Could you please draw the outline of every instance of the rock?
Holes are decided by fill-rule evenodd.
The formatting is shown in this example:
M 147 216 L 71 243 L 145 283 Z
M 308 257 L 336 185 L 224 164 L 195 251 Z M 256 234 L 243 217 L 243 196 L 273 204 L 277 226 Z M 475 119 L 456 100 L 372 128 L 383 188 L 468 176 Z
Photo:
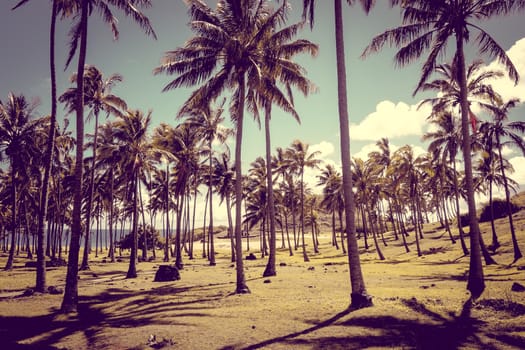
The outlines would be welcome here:
M 48 292 L 51 294 L 56 295 L 63 294 L 63 292 L 64 292 L 62 288 L 53 286 L 49 286 L 48 288 Z
M 31 296 L 35 293 L 34 289 L 30 288 L 26 289 L 23 293 L 22 296 Z
M 269 279 L 267 279 L 262 282 L 264 283 L 271 283 L 271 280 Z
M 258 258 L 252 253 L 250 253 L 247 257 L 246 255 L 246 260 L 255 260 Z
M 522 284 L 515 282 L 512 285 L 511 290 L 515 292 L 525 292 L 525 286 L 522 285 Z
M 175 266 L 165 265 L 160 265 L 155 275 L 154 282 L 165 282 L 179 280 L 181 279 L 179 271 Z
M 288 265 L 284 262 L 282 262 L 278 265 L 282 267 L 286 266 Z
M 310 266 L 309 268 L 308 266 L 308 271 L 314 271 L 315 269 L 315 267 L 314 266 Z

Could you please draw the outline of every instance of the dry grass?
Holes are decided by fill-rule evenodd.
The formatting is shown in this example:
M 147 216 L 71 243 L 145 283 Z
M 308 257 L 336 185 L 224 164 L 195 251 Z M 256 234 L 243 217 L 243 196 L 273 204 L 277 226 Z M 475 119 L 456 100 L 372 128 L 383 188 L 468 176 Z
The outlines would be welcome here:
M 270 278 L 261 278 L 267 260 L 245 261 L 247 282 L 252 294 L 235 295 L 235 267 L 230 263 L 228 240 L 218 240 L 217 266 L 211 268 L 204 259 L 186 260 L 181 281 L 154 283 L 153 276 L 160 262 L 145 262 L 138 265 L 139 278 L 126 280 L 127 263 L 103 263 L 101 258 L 93 258 L 90 271 L 80 271 L 79 290 L 79 313 L 73 317 L 58 314 L 62 296 L 39 293 L 29 297 L 17 297 L 34 284 L 34 269 L 23 267 L 27 259 L 18 256 L 13 271 L 0 271 L 0 349 L 147 349 L 163 347 L 169 349 L 454 349 L 525 349 L 525 293 L 511 292 L 514 281 L 525 285 L 525 271 L 517 269 L 525 264 L 522 258 L 514 267 L 508 265 L 513 260 L 507 221 L 498 219 L 497 228 L 502 245 L 494 257 L 500 264 L 485 267 L 486 289 L 483 295 L 473 306 L 470 317 L 461 317 L 462 306 L 467 299 L 466 280 L 468 257 L 462 256 L 459 242 L 453 246 L 437 225 L 428 225 L 422 244 L 425 256 L 418 258 L 415 249 L 413 233 L 409 236 L 412 252 L 406 254 L 400 243 L 389 239 L 387 247 L 382 247 L 387 260 L 379 261 L 373 249 L 362 253 L 363 271 L 369 292 L 374 298 L 374 307 L 353 311 L 348 310 L 350 287 L 346 256 L 329 245 L 327 233 L 321 237 L 320 254 L 313 255 L 308 245 L 311 262 L 304 263 L 299 250 L 292 258 L 286 250 L 278 250 L 278 275 Z M 525 252 L 525 210 L 515 214 L 516 228 L 522 251 Z M 47 273 L 48 285 L 64 286 L 65 268 L 50 268 Z M 481 226 L 488 243 L 490 239 L 490 223 Z M 157 343 L 148 342 L 150 335 L 155 335 Z M 0 262 L 4 266 L 6 255 L 1 255 Z

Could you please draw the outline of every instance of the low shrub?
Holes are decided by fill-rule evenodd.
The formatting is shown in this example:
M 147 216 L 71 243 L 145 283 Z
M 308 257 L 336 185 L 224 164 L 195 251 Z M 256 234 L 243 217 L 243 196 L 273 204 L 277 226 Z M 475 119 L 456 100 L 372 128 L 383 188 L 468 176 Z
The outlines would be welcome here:
M 504 217 L 508 216 L 507 204 L 506 200 L 496 199 L 493 202 L 493 207 L 494 219 L 504 218 Z M 483 209 L 480 216 L 480 222 L 488 222 L 491 220 L 490 205 L 491 204 L 487 204 Z M 519 206 L 518 206 L 511 202 L 510 204 L 511 214 L 512 214 L 520 210 Z

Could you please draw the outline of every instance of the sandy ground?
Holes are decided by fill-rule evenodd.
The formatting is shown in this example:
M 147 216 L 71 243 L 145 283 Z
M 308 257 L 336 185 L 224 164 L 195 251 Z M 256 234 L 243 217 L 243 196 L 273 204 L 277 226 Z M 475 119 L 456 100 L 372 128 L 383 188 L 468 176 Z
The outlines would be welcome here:
M 34 269 L 24 267 L 27 258 L 18 257 L 13 271 L 0 271 L 0 349 L 9 349 L 266 349 L 525 349 L 525 292 L 515 292 L 510 289 L 515 281 L 525 286 L 524 257 L 511 267 L 512 249 L 506 220 L 498 220 L 497 227 L 503 245 L 494 256 L 499 265 L 485 266 L 486 290 L 473 307 L 470 318 L 460 317 L 463 304 L 468 298 L 466 287 L 467 257 L 462 256 L 459 242 L 453 246 L 441 229 L 433 225 L 426 226 L 422 246 L 425 255 L 417 258 L 413 233 L 408 237 L 412 251 L 406 254 L 400 243 L 388 236 L 388 247 L 381 246 L 387 259 L 380 262 L 374 249 L 362 252 L 362 266 L 368 291 L 373 297 L 374 307 L 353 311 L 348 310 L 350 289 L 348 268 L 344 254 L 330 245 L 327 234 L 321 235 L 320 254 L 313 254 L 311 245 L 307 246 L 311 262 L 303 262 L 300 250 L 290 257 L 286 249 L 280 249 L 277 258 L 277 277 L 262 278 L 267 259 L 261 259 L 255 241 L 250 245 L 258 260 L 245 261 L 246 277 L 251 294 L 235 295 L 235 267 L 230 261 L 228 240 L 218 240 L 217 266 L 210 267 L 205 259 L 185 260 L 180 280 L 173 282 L 153 282 L 155 271 L 162 262 L 143 262 L 138 265 L 138 279 L 126 279 L 127 262 L 105 263 L 99 258 L 92 257 L 91 270 L 79 272 L 79 314 L 67 316 L 58 313 L 62 295 L 38 294 L 27 297 L 20 297 L 24 290 L 34 285 Z M 49 268 L 47 275 L 48 285 L 63 287 L 66 268 Z M 525 209 L 515 215 L 518 239 L 525 254 Z M 482 224 L 485 241 L 490 242 L 489 224 Z M 5 254 L 0 257 L 2 267 L 6 259 Z

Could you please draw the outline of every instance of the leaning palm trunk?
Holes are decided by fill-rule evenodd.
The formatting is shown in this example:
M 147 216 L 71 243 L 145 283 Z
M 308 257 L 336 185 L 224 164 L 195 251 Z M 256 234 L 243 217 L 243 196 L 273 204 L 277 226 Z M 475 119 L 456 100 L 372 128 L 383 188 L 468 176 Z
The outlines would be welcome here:
M 11 160 L 11 192 L 12 200 L 11 235 L 11 242 L 8 259 L 6 263 L 5 270 L 12 270 L 13 266 L 15 251 L 15 247 L 17 246 L 16 241 L 16 230 L 17 224 L 16 220 L 17 216 L 17 190 L 16 185 L 15 166 Z
M 242 181 L 242 171 L 241 167 L 243 120 L 245 92 L 245 78 L 243 74 L 239 75 L 238 87 L 240 90 L 238 94 L 239 98 L 237 111 L 236 130 L 235 159 L 235 196 L 236 200 L 235 215 L 235 226 L 236 270 L 236 294 L 250 293 L 248 286 L 246 284 L 243 263 L 242 248 L 242 218 L 241 216 L 243 188 Z
M 479 298 L 483 292 L 485 288 L 483 269 L 481 261 L 480 237 L 481 235 L 477 219 L 472 170 L 471 149 L 469 127 L 469 103 L 467 97 L 467 86 L 463 45 L 464 40 L 463 35 L 463 28 L 456 29 L 456 49 L 459 77 L 460 95 L 461 115 L 462 147 L 464 162 L 467 197 L 469 216 L 471 253 L 467 288 L 470 292 L 473 299 Z
M 511 235 L 513 246 L 514 258 L 513 263 L 514 263 L 523 256 L 522 255 L 516 237 L 513 221 L 511 205 L 510 196 L 507 178 L 506 178 L 502 155 L 501 152 L 501 145 L 499 135 L 497 135 L 497 139 L 499 158 L 500 165 L 504 186 L 506 199 L 507 211 L 509 221 L 509 225 L 511 230 Z
M 455 158 L 451 159 L 453 166 L 454 174 L 453 178 L 454 184 L 455 198 L 457 217 L 457 222 L 459 233 L 461 244 L 461 245 L 464 255 L 469 255 L 469 251 L 465 244 L 464 233 L 462 226 L 460 217 L 459 196 L 458 183 Z
M 84 238 L 84 246 L 83 257 L 81 265 L 80 270 L 89 270 L 89 254 L 91 250 L 91 244 L 90 240 L 91 232 L 91 224 L 92 204 L 93 200 L 95 175 L 96 155 L 97 148 L 98 128 L 98 112 L 95 112 L 95 127 L 92 158 L 90 173 L 88 193 L 87 207 L 86 218 L 86 230 Z
M 351 287 L 351 307 L 356 308 L 368 307 L 372 305 L 372 298 L 367 293 L 361 269 L 361 265 L 355 232 L 355 207 L 351 171 L 350 143 L 349 125 L 347 105 L 346 72 L 344 54 L 344 46 L 342 8 L 341 0 L 334 0 L 335 26 L 337 68 L 338 92 L 338 103 L 340 127 L 340 139 L 341 157 L 343 169 L 343 181 L 345 204 L 346 229 L 348 249 L 348 258 Z
M 132 197 L 133 203 L 132 226 L 131 232 L 132 236 L 132 244 L 131 249 L 129 266 L 126 278 L 137 278 L 137 271 L 136 267 L 138 254 L 138 205 L 138 174 L 135 168 L 132 181 L 133 182 L 132 189 L 133 192 Z
M 36 285 L 35 290 L 42 293 L 46 291 L 46 272 L 44 251 L 46 244 L 46 236 L 44 232 L 45 222 L 47 215 L 50 176 L 52 165 L 53 154 L 55 134 L 57 101 L 56 83 L 55 60 L 55 34 L 57 11 L 57 1 L 54 0 L 52 4 L 52 11 L 50 31 L 50 65 L 51 87 L 51 114 L 46 152 L 44 162 L 45 162 L 44 177 L 42 185 L 40 207 L 38 220 L 37 243 Z
M 270 235 L 269 240 L 270 249 L 269 250 L 269 257 L 267 265 L 263 273 L 263 277 L 274 276 L 276 275 L 276 240 L 275 217 L 275 211 L 273 189 L 273 184 L 271 160 L 271 148 L 270 127 L 271 103 L 266 101 L 265 110 L 265 123 L 266 155 L 266 159 L 267 193 Z
M 87 49 L 88 9 L 88 1 L 82 1 L 80 29 L 81 33 L 79 57 L 77 69 L 76 110 L 76 157 L 74 173 L 74 189 L 73 212 L 70 245 L 67 270 L 65 291 L 61 307 L 61 311 L 65 313 L 76 312 L 78 303 L 78 263 L 80 243 L 80 236 L 82 228 L 81 218 L 82 196 L 83 149 L 84 135 L 84 118 L 83 114 L 84 106 L 84 88 L 83 84 L 84 72 L 84 67 Z

